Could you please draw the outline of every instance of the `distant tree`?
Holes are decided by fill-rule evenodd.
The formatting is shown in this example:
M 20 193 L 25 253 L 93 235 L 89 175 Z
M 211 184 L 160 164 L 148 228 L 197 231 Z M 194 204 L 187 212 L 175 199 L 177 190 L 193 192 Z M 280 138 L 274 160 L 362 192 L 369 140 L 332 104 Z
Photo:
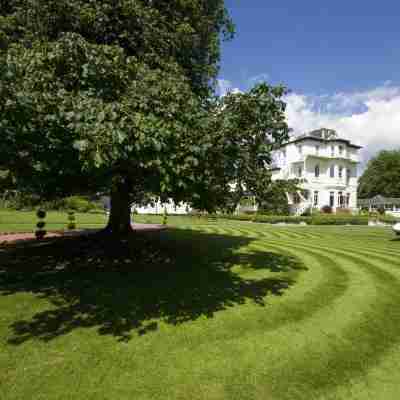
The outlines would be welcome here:
M 359 198 L 371 198 L 377 195 L 381 195 L 385 197 L 400 197 L 400 150 L 395 150 L 391 151 L 382 151 L 375 157 L 369 161 L 365 170 L 359 181 L 358 194 Z
M 1 2 L 0 15 L 0 130 L 1 134 L 0 169 L 8 170 L 17 186 L 45 197 L 59 197 L 77 193 L 109 190 L 111 195 L 111 209 L 107 231 L 120 235 L 130 231 L 130 204 L 140 204 L 147 193 L 153 193 L 162 199 L 173 198 L 175 202 L 186 201 L 196 209 L 213 210 L 227 202 L 230 183 L 234 181 L 253 189 L 255 179 L 268 179 L 264 167 L 270 160 L 270 151 L 287 138 L 288 129 L 285 119 L 284 88 L 261 84 L 244 94 L 230 94 L 221 99 L 214 97 L 214 91 L 220 53 L 220 37 L 232 37 L 233 27 L 222 0 L 105 0 L 99 1 L 77 0 L 6 0 Z
M 258 195 L 256 196 L 257 202 L 259 206 L 259 210 L 263 213 L 277 215 L 290 215 L 290 209 L 288 201 L 287 194 L 293 193 L 299 190 L 297 180 L 278 180 L 276 181 L 272 181 L 263 188 L 261 186 L 258 190 Z

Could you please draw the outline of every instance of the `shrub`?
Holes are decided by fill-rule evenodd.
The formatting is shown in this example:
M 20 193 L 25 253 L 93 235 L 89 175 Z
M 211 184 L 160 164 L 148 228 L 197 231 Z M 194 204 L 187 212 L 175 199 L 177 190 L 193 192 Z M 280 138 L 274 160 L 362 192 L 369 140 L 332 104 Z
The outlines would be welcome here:
M 44 220 L 46 216 L 46 211 L 42 209 L 38 209 L 36 215 L 39 220 L 36 225 L 37 229 L 36 228 L 35 235 L 38 240 L 39 240 L 44 238 L 47 232 L 46 231 L 44 228 L 46 224 Z
M 251 210 L 246 210 L 242 212 L 247 215 L 252 215 L 257 214 L 257 211 Z
M 324 215 L 324 214 L 308 216 L 275 216 L 259 214 L 254 216 L 251 216 L 243 214 L 237 215 L 223 215 L 220 217 L 227 219 L 243 221 L 252 221 L 262 223 L 278 224 L 279 223 L 294 224 L 305 223 L 313 225 L 368 225 L 368 217 L 364 216 L 356 216 L 344 214 L 345 215 Z
M 363 216 L 343 215 L 342 216 L 338 215 L 321 215 L 312 217 L 311 224 L 314 225 L 368 225 L 368 217 Z
M 385 209 L 382 205 L 378 207 L 378 212 L 380 215 L 384 215 L 385 213 Z
M 73 212 L 72 210 L 68 212 L 68 222 L 69 220 L 67 227 L 69 230 L 73 230 L 76 229 L 76 222 L 74 210 Z
M 41 204 L 40 197 L 36 195 L 27 194 L 25 193 L 17 192 L 8 197 L 6 201 L 4 201 L 4 205 L 8 208 L 19 210 L 33 210 Z
M 95 208 L 94 204 L 93 204 L 85 198 L 80 196 L 71 196 L 64 199 L 63 200 L 62 204 L 65 209 L 73 210 L 79 212 L 87 212 L 94 209 Z
M 311 216 L 312 212 L 312 209 L 311 208 L 307 208 L 306 211 L 301 214 L 301 216 Z
M 322 213 L 327 214 L 332 214 L 332 207 L 328 205 L 324 205 L 321 209 Z
M 336 210 L 336 214 L 343 215 L 347 215 L 352 214 L 351 210 L 347 208 L 337 208 Z
M 398 222 L 399 222 L 400 219 L 395 217 L 391 215 L 386 214 L 378 217 L 378 220 L 381 222 L 389 224 L 394 224 Z
M 166 208 L 164 208 L 164 210 L 162 222 L 163 225 L 167 225 L 168 217 Z

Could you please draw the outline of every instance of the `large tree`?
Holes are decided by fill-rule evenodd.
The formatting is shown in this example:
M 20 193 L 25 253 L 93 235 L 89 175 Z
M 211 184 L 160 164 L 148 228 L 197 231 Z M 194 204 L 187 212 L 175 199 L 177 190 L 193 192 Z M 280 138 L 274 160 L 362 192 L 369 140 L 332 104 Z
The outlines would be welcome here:
M 358 192 L 358 196 L 361 198 L 371 198 L 377 195 L 381 195 L 387 197 L 400 197 L 400 150 L 394 150 L 390 151 L 382 151 L 368 162 L 367 166 L 359 181 Z
M 56 197 L 79 192 L 110 189 L 112 206 L 108 229 L 115 233 L 124 233 L 130 229 L 130 203 L 141 201 L 145 193 L 153 193 L 164 199 L 171 197 L 176 201 L 187 201 L 197 208 L 212 210 L 226 202 L 230 182 L 249 183 L 257 174 L 263 174 L 271 149 L 287 138 L 288 130 L 284 116 L 285 106 L 281 99 L 286 89 L 262 84 L 245 94 L 231 94 L 220 100 L 213 95 L 218 68 L 221 34 L 230 39 L 234 31 L 222 0 L 2 0 L 0 11 L 0 168 L 10 172 L 18 186 L 46 197 Z

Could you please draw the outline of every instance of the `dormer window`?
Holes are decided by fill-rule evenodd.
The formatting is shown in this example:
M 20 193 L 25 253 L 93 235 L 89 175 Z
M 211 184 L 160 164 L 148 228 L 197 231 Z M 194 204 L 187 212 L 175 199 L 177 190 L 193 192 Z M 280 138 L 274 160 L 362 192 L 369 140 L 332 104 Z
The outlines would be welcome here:
M 320 174 L 320 168 L 318 164 L 315 166 L 315 177 L 318 178 Z

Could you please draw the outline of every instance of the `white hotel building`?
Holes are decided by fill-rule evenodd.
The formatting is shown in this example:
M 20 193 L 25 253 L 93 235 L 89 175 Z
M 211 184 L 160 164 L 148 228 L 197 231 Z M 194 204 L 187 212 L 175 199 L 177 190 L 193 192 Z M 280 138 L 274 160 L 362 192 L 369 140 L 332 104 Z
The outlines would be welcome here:
M 357 207 L 357 169 L 359 162 L 359 151 L 361 147 L 352 143 L 346 139 L 340 138 L 334 130 L 328 129 L 319 129 L 292 139 L 277 150 L 273 154 L 274 165 L 272 169 L 272 180 L 298 179 L 302 183 L 298 186 L 303 189 L 294 194 L 287 194 L 289 203 L 292 209 L 292 213 L 299 215 L 311 208 L 321 208 L 329 204 L 335 212 L 338 208 L 347 208 L 355 211 Z

